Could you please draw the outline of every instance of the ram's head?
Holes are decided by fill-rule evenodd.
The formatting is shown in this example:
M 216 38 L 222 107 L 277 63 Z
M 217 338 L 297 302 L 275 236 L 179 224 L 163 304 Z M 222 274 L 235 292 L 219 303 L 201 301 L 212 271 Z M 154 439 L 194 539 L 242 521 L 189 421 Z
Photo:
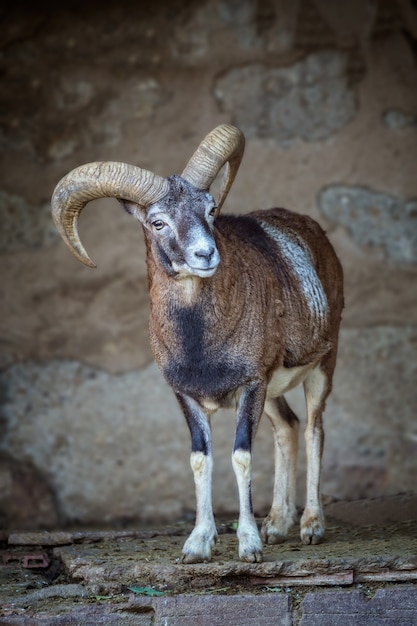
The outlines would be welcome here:
M 88 202 L 98 198 L 109 197 L 117 198 L 129 213 L 134 214 L 144 226 L 154 250 L 168 273 L 183 275 L 211 276 L 218 266 L 219 258 L 214 238 L 213 225 L 236 175 L 243 155 L 245 140 L 240 130 L 232 126 L 222 124 L 206 136 L 189 161 L 181 175 L 164 178 L 147 170 L 121 162 L 93 162 L 78 167 L 62 178 L 55 189 L 52 199 L 52 213 L 55 224 L 64 241 L 71 251 L 81 262 L 90 267 L 96 266 L 87 253 L 78 234 L 78 216 Z M 209 192 L 210 187 L 220 170 L 226 163 L 227 169 L 217 203 Z

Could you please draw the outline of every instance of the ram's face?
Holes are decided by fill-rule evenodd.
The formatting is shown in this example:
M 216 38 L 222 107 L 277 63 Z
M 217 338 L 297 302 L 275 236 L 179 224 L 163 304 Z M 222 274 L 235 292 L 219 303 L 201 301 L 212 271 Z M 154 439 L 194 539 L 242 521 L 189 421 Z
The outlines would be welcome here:
M 170 188 L 168 194 L 161 200 L 150 206 L 146 213 L 146 218 L 141 220 L 151 239 L 152 243 L 167 270 L 182 276 L 192 275 L 204 278 L 212 276 L 219 265 L 220 259 L 214 236 L 214 221 L 217 207 L 213 198 L 208 192 L 195 189 L 191 184 L 178 176 L 173 176 L 168 179 Z

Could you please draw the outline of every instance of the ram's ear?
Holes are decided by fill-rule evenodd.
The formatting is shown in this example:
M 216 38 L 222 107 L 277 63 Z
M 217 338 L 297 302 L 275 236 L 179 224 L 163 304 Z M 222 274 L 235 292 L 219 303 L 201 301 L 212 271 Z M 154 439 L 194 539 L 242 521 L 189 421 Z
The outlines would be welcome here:
M 127 213 L 136 217 L 139 221 L 143 222 L 146 217 L 146 212 L 145 208 L 138 204 L 132 201 L 119 198 L 117 198 L 119 202 Z

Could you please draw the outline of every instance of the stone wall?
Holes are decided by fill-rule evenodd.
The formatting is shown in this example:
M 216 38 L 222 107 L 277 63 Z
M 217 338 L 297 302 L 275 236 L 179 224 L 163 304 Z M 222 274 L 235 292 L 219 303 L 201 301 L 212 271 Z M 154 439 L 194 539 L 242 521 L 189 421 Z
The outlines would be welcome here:
M 173 396 L 152 361 L 147 334 L 148 306 L 142 232 L 112 201 L 96 201 L 79 220 L 83 241 L 99 268 L 93 272 L 75 261 L 55 233 L 50 217 L 50 197 L 55 184 L 69 169 L 90 160 L 124 160 L 166 175 L 179 172 L 203 136 L 222 121 L 238 124 L 247 136 L 246 155 L 224 210 L 233 213 L 279 205 L 312 215 L 325 227 L 343 263 L 346 280 L 346 299 L 337 372 L 325 415 L 326 445 L 323 461 L 323 493 L 334 498 L 361 498 L 415 489 L 417 462 L 416 400 L 417 338 L 416 280 L 417 276 L 417 13 L 411 0 L 289 0 L 211 0 L 133 3 L 120 1 L 103 3 L 64 2 L 56 9 L 11 4 L 0 12 L 0 61 L 4 87 L 0 94 L 0 188 L 2 292 L 0 322 L 1 362 L 0 524 L 45 527 L 69 523 L 117 523 L 177 520 L 193 514 L 194 498 L 189 461 L 189 435 Z M 234 425 L 233 414 L 224 411 L 213 419 L 215 455 L 214 500 L 217 514 L 235 514 L 238 500 L 230 460 Z M 272 486 L 272 448 L 268 424 L 263 420 L 255 447 L 254 502 L 258 515 L 268 511 Z M 301 449 L 298 502 L 303 499 L 305 459 Z M 302 395 L 294 391 L 290 402 L 304 415 Z

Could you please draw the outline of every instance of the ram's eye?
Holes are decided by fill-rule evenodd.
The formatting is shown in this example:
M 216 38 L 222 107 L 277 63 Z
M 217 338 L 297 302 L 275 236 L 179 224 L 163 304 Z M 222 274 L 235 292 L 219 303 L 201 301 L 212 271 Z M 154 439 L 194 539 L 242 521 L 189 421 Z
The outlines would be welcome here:
M 156 230 L 161 230 L 164 228 L 165 224 L 166 223 L 161 220 L 156 220 L 152 222 L 152 224 Z
M 213 206 L 210 210 L 209 212 L 209 216 L 212 217 L 216 216 L 217 206 Z

